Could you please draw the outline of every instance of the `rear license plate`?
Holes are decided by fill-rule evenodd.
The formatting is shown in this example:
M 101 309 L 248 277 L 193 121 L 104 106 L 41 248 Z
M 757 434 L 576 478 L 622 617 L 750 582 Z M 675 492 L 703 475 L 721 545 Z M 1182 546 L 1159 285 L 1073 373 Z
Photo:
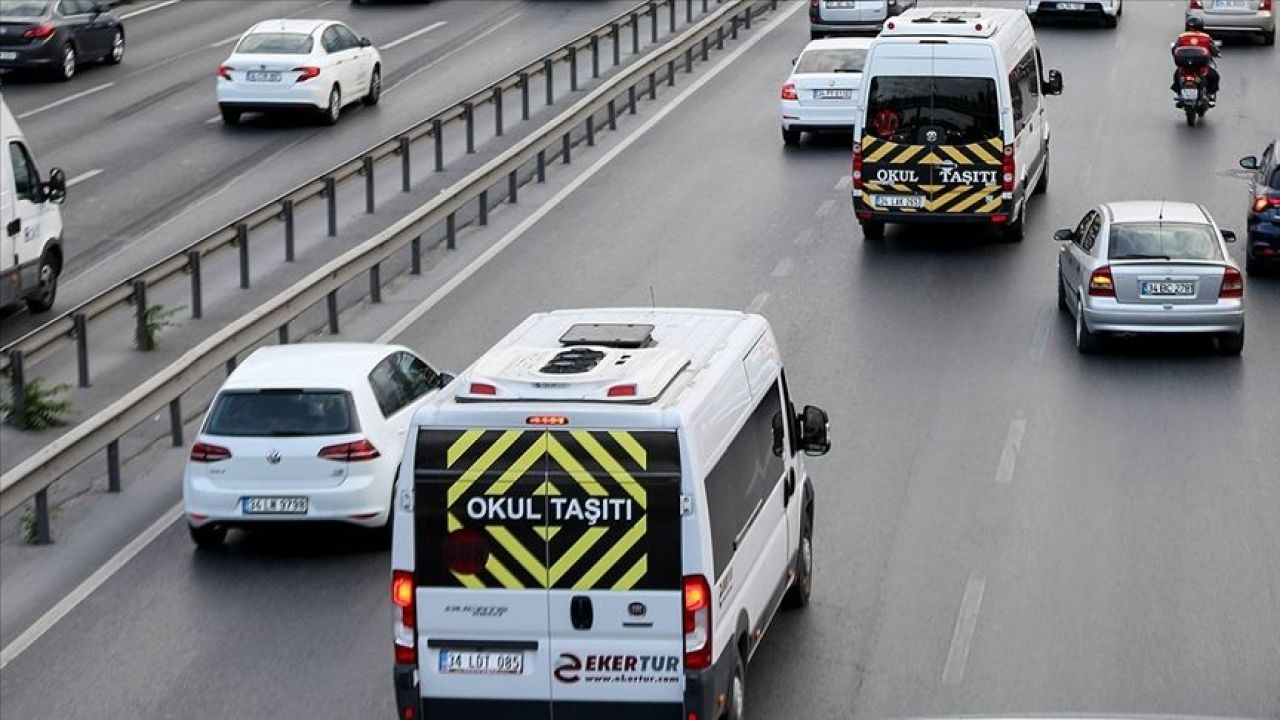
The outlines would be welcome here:
M 523 654 L 519 652 L 467 651 L 441 650 L 439 657 L 439 671 L 444 674 L 452 674 L 515 675 L 523 673 Z
M 248 514 L 279 514 L 294 515 L 307 514 L 309 507 L 309 501 L 307 497 L 247 497 L 242 500 L 243 513 Z
M 1244 0 L 1215 0 L 1213 5 L 1214 9 L 1244 9 L 1246 6 Z
M 921 208 L 925 207 L 925 197 L 921 195 L 880 195 L 876 194 L 871 196 L 872 204 L 878 207 L 887 208 Z
M 17 52 L 0 52 L 0 60 L 17 60 Z
M 1181 98 L 1185 101 L 1194 101 L 1198 99 L 1199 93 L 1198 89 L 1194 88 L 1183 88 L 1181 91 Z
M 829 9 L 846 9 L 855 8 L 858 4 L 856 0 L 828 0 L 825 6 Z
M 281 72 L 270 71 L 248 71 L 246 75 L 248 82 L 280 82 L 282 78 Z
M 1144 296 L 1191 296 L 1195 294 L 1195 286 L 1193 282 L 1143 282 L 1141 285 L 1141 291 Z
M 1084 10 L 1085 6 L 1083 3 L 1075 2 L 1059 2 L 1056 7 L 1061 10 L 1066 11 L 1080 11 Z
M 846 100 L 852 98 L 852 89 L 819 89 L 814 91 L 814 98 L 818 100 L 828 100 L 837 99 Z

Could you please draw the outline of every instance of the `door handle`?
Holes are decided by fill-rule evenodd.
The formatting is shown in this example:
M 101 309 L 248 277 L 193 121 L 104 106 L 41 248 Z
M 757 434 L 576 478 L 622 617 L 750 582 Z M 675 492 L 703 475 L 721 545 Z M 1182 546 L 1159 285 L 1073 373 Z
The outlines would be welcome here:
M 588 630 L 592 628 L 594 620 L 593 606 L 589 596 L 575 596 L 571 599 L 570 610 L 571 622 L 574 628 L 578 630 Z
M 21 231 L 21 218 L 13 220 L 6 225 L 6 233 L 10 236 L 15 236 Z

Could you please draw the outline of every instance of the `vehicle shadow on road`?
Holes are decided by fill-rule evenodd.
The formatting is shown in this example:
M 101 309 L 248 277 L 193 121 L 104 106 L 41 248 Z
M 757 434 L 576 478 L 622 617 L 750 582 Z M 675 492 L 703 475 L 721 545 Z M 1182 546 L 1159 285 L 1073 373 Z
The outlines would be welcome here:
M 220 551 L 197 551 L 202 560 L 210 560 L 221 557 L 241 560 L 247 558 L 325 558 L 343 556 L 383 554 L 389 547 L 386 531 L 341 525 L 308 525 L 301 527 L 266 527 L 247 530 L 233 530 L 228 533 L 225 547 Z

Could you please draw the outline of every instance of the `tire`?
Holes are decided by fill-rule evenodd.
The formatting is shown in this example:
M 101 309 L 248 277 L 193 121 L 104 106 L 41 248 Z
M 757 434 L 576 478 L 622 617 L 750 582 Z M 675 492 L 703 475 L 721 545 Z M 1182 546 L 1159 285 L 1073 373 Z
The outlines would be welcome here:
M 1080 354 L 1095 354 L 1101 349 L 1101 337 L 1088 329 L 1084 314 L 1083 301 L 1078 301 L 1076 306 L 1075 339 L 1076 348 Z
M 200 550 L 218 550 L 223 548 L 227 532 L 227 528 L 211 524 L 197 527 L 189 524 L 189 532 L 192 540 Z
M 125 37 L 123 29 L 117 28 L 113 36 L 112 47 L 104 57 L 103 62 L 108 65 L 116 65 L 121 63 L 124 57 L 125 49 Z
M 220 108 L 220 112 L 222 120 L 226 125 L 233 126 L 239 124 L 241 117 L 242 111 L 228 108 Z
M 814 40 L 822 39 L 827 36 L 822 32 L 810 30 L 810 39 Z
M 798 130 L 789 130 L 783 127 L 782 132 L 782 137 L 785 146 L 793 147 L 800 144 L 802 132 Z
M 861 221 L 860 223 L 864 239 L 868 241 L 879 241 L 883 240 L 885 236 L 886 224 L 884 221 L 878 221 L 872 220 L 870 221 Z
M 59 267 L 55 259 L 46 253 L 41 259 L 37 276 L 37 293 L 25 297 L 25 303 L 30 313 L 35 314 L 45 312 L 52 308 L 56 300 Z
M 1262 38 L 1264 46 L 1274 46 L 1276 38 L 1276 31 L 1272 30 L 1271 32 L 1263 34 Z
M 1118 25 L 1118 16 L 1110 16 L 1104 15 L 1102 22 L 1103 27 L 1110 29 L 1115 29 Z
M 338 85 L 334 85 L 331 89 L 328 100 L 328 105 L 321 112 L 321 120 L 322 124 L 330 126 L 336 125 L 340 117 L 342 105 L 341 96 L 341 91 Z
M 382 91 L 381 71 L 379 66 L 375 66 L 371 75 L 368 93 L 361 99 L 362 104 L 368 107 L 376 106 L 379 102 Z
M 78 57 L 74 47 L 69 42 L 63 46 L 63 59 L 58 69 L 54 70 L 54 75 L 57 80 L 64 82 L 70 81 L 75 75 L 78 64 Z
M 1059 268 L 1057 284 L 1057 301 L 1058 309 L 1063 312 L 1069 312 L 1070 308 L 1068 300 L 1067 290 Z
M 1195 127 L 1197 118 L 1196 109 L 1189 107 L 1184 108 L 1186 118 L 1186 122 L 1189 127 Z
M 1245 339 L 1245 332 L 1243 328 L 1237 333 L 1225 333 L 1218 336 L 1218 348 L 1221 355 L 1228 356 L 1239 356 L 1243 350 Z
M 745 716 L 745 699 L 746 695 L 745 686 L 745 666 L 741 652 L 736 660 L 734 670 L 726 697 L 727 706 L 723 716 L 724 720 L 743 720 Z
M 788 589 L 782 603 L 782 608 L 789 610 L 799 609 L 808 606 L 812 587 L 813 559 L 812 536 L 812 523 L 811 510 L 807 508 L 802 525 L 800 537 L 800 544 L 797 551 L 797 562 L 795 583 Z
M 1031 193 L 1034 195 L 1041 195 L 1046 193 L 1049 185 L 1049 156 L 1046 149 L 1046 155 L 1043 169 L 1039 178 Z
M 1026 205 L 1024 200 L 1023 208 L 1016 219 L 1011 219 L 1000 231 L 1001 240 L 1007 243 L 1021 243 L 1025 236 L 1025 221 Z

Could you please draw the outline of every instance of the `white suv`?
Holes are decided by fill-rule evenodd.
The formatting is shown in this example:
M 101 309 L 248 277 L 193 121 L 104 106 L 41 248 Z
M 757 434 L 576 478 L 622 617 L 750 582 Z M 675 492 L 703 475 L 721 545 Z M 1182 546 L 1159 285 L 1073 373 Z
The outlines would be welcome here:
M 228 377 L 212 403 L 190 453 L 183 480 L 184 504 L 192 538 L 199 547 L 214 547 L 223 543 L 228 529 L 269 522 L 335 521 L 382 528 L 389 524 L 392 489 L 407 428 L 423 399 L 450 380 L 405 347 L 371 344 L 315 343 L 267 347 L 255 351 Z

